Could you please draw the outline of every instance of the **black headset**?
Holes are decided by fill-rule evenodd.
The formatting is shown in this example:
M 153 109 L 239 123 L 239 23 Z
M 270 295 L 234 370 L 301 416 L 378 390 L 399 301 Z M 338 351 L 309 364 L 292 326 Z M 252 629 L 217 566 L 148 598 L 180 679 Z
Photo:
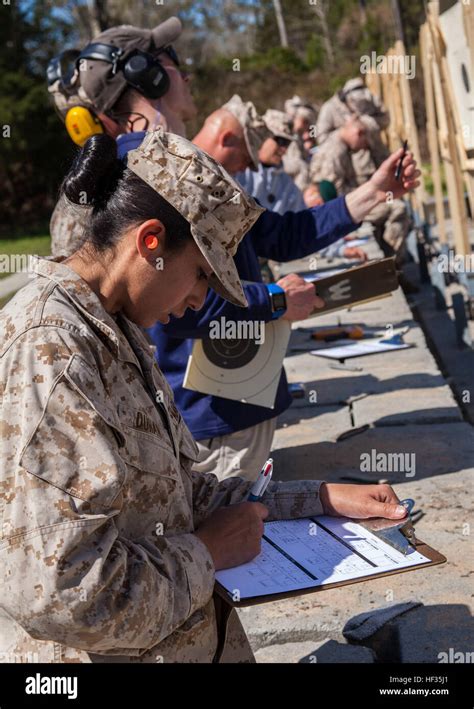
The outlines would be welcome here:
M 50 60 L 47 67 L 47 84 L 50 86 L 59 80 L 62 86 L 66 92 L 71 92 L 72 88 L 71 84 L 75 70 L 75 64 L 81 52 L 77 49 L 70 49 L 62 52 L 57 56 Z
M 348 95 L 356 91 L 359 91 L 367 87 L 360 86 L 356 86 L 348 90 L 341 89 L 338 93 L 338 95 L 341 101 L 347 105 L 347 99 Z
M 129 53 L 120 48 L 105 43 L 91 43 L 81 51 L 76 49 L 66 50 L 49 62 L 47 69 L 47 81 L 49 86 L 59 80 L 66 93 L 75 90 L 71 83 L 76 69 L 80 69 L 80 62 L 87 59 L 100 60 L 112 65 L 112 76 L 121 71 L 128 84 L 148 98 L 155 99 L 160 98 L 166 94 L 170 86 L 170 79 L 166 70 L 157 57 L 136 48 Z
M 75 61 L 75 66 L 80 69 L 80 62 L 85 59 L 90 59 L 103 61 L 112 65 L 112 75 L 116 75 L 117 71 L 121 71 L 128 84 L 148 98 L 157 99 L 166 94 L 170 86 L 169 76 L 159 59 L 149 53 L 136 49 L 129 53 L 120 48 L 108 44 L 98 43 L 91 43 L 80 52 Z
M 159 60 L 150 54 L 137 49 L 132 51 L 124 56 L 125 51 L 112 45 L 100 43 L 90 43 L 82 51 L 75 49 L 66 50 L 49 62 L 47 69 L 47 81 L 49 86 L 59 81 L 64 92 L 73 96 L 76 90 L 73 80 L 80 68 L 80 60 L 91 59 L 104 61 L 112 65 L 112 76 L 121 70 L 127 83 L 146 97 L 152 99 L 161 98 L 169 90 L 170 84 L 169 75 Z M 66 129 L 70 137 L 77 145 L 82 146 L 93 135 L 104 132 L 104 128 L 98 117 L 88 108 L 79 105 L 70 107 L 64 119 Z M 178 60 L 175 55 L 171 58 L 178 64 Z

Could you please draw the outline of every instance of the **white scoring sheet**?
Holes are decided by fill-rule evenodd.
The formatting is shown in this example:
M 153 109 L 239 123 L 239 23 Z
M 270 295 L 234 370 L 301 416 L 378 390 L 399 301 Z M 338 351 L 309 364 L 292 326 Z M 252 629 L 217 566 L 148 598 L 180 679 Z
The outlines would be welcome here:
M 424 564 L 431 560 L 414 550 L 405 556 L 361 526 L 346 518 L 335 518 L 326 516 L 294 520 L 285 520 L 266 523 L 261 553 L 251 562 L 229 569 L 217 571 L 216 578 L 234 599 L 238 601 L 257 596 L 289 592 L 362 577 Z
M 362 340 L 355 343 L 353 342 L 339 346 L 335 346 L 325 349 L 312 350 L 310 354 L 331 359 L 344 359 L 393 351 L 410 348 L 412 345 L 404 343 L 400 344 L 391 344 L 382 340 L 371 339 L 373 340 Z

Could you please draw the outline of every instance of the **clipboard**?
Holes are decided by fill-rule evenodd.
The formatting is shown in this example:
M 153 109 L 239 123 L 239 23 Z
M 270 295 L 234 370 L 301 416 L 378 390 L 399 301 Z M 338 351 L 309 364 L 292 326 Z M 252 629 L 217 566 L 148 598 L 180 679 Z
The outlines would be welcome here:
M 358 577 L 357 578 L 328 583 L 323 583 L 317 586 L 310 587 L 279 593 L 272 593 L 243 598 L 239 601 L 234 600 L 225 587 L 216 580 L 214 592 L 229 604 L 232 607 L 239 608 L 287 599 L 332 589 L 383 577 L 416 570 L 423 569 L 441 564 L 446 562 L 447 558 L 439 552 L 417 538 L 415 550 L 426 557 L 429 561 L 411 566 Z
M 389 296 L 400 287 L 395 262 L 395 257 L 389 257 L 347 269 L 339 273 L 317 279 L 313 281 L 316 293 L 326 302 L 322 308 L 315 309 L 309 317 L 324 315 L 339 310 L 353 307 Z

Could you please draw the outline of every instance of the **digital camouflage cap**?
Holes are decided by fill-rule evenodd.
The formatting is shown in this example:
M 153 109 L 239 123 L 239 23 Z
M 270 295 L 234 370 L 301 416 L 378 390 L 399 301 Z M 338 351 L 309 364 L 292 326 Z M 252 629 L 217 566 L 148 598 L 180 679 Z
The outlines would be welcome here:
M 263 142 L 271 135 L 266 126 L 262 118 L 258 113 L 252 102 L 244 102 L 238 94 L 235 94 L 227 103 L 222 106 L 222 110 L 226 110 L 236 117 L 243 129 L 244 137 L 248 152 L 252 161 L 251 169 L 257 171 L 259 166 L 259 162 L 258 152 Z
M 375 109 L 374 101 L 374 97 L 364 83 L 363 79 L 358 78 L 347 81 L 342 90 L 342 95 L 343 99 L 351 111 L 361 116 L 365 114 L 373 114 Z
M 241 240 L 264 210 L 240 186 L 225 170 L 221 165 L 199 148 L 180 136 L 158 130 L 147 134 L 139 147 L 128 153 L 127 166 L 167 201 L 189 222 L 193 238 L 212 269 L 209 285 L 220 295 L 236 305 L 247 307 L 247 303 L 233 257 Z
M 112 64 L 99 59 L 81 59 L 78 63 L 78 67 L 73 74 L 68 87 L 63 85 L 58 81 L 49 87 L 49 91 L 52 95 L 57 108 L 63 117 L 71 107 L 81 105 L 94 110 L 98 113 L 103 113 L 111 109 L 126 89 L 128 85 L 124 75 L 120 70 L 114 72 Z M 158 51 L 174 42 L 180 35 L 182 31 L 181 21 L 176 17 L 171 17 L 151 30 L 127 25 L 122 25 L 110 28 L 94 38 L 93 42 L 114 46 L 121 50 L 120 61 L 126 60 L 128 55 L 137 49 L 157 55 Z
M 293 132 L 292 122 L 288 115 L 281 111 L 269 108 L 263 116 L 263 119 L 268 129 L 273 136 L 284 138 L 291 141 L 295 140 L 296 136 Z
M 292 98 L 285 101 L 284 107 L 285 111 L 292 120 L 299 117 L 310 122 L 311 123 L 316 121 L 316 110 L 309 102 L 295 94 Z
M 161 49 L 168 46 L 178 38 L 182 31 L 182 25 L 178 17 L 172 17 L 151 30 L 139 28 L 128 25 L 122 25 L 108 29 L 94 39 L 94 43 L 102 43 L 112 45 L 122 50 L 120 61 L 126 60 L 129 54 L 138 49 L 155 55 Z M 80 61 L 80 84 L 98 112 L 105 112 L 113 107 L 127 87 L 127 82 L 124 75 L 121 71 L 113 72 L 112 64 L 99 60 L 88 59 Z

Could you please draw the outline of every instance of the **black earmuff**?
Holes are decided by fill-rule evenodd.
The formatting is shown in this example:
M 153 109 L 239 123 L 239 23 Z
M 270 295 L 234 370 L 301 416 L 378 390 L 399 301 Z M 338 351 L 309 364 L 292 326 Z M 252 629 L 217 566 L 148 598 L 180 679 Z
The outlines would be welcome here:
M 49 87 L 59 80 L 64 90 L 67 92 L 72 90 L 71 84 L 76 68 L 76 62 L 80 54 L 80 50 L 74 49 L 70 49 L 62 52 L 57 56 L 50 60 L 47 67 L 47 83 Z
M 112 65 L 112 75 L 121 71 L 128 84 L 148 98 L 155 99 L 160 98 L 168 92 L 170 85 L 169 76 L 164 67 L 158 59 L 152 55 L 139 49 L 134 50 L 124 56 L 124 51 L 118 47 L 101 43 L 91 43 L 83 49 L 75 61 L 77 67 L 82 59 L 91 59 L 104 61 Z
M 143 94 L 146 98 L 158 99 L 165 95 L 169 89 L 170 85 L 169 75 L 159 60 L 147 53 L 136 50 L 136 52 L 128 57 L 122 69 L 124 76 L 129 84 Z

